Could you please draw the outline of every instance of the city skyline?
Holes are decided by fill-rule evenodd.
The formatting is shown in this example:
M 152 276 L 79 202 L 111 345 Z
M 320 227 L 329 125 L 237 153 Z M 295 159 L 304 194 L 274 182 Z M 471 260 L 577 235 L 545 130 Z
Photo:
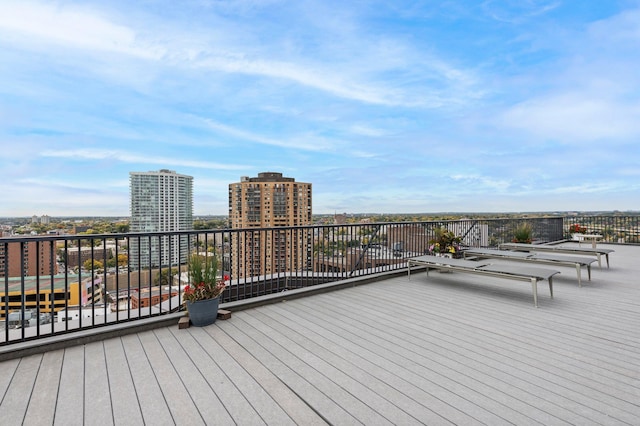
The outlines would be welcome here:
M 504 212 L 640 210 L 640 52 L 640 1 L 487 0 L 482 2 L 369 2 L 352 4 L 332 1 L 270 2 L 231 1 L 129 2 L 7 0 L 0 3 L 0 131 L 3 202 L 0 217 L 32 217 L 129 216 L 129 172 L 168 169 L 193 177 L 194 216 L 228 215 L 228 184 L 262 172 L 277 172 L 313 184 L 313 214 L 352 213 Z

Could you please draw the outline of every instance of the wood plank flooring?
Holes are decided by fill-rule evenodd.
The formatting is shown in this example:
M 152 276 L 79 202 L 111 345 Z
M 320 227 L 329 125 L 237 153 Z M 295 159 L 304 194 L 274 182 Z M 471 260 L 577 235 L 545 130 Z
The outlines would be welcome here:
M 545 285 L 539 288 L 539 308 L 533 307 L 529 284 L 456 273 L 412 273 L 410 280 L 404 275 L 365 285 L 232 313 L 232 318 L 207 327 L 178 330 L 177 326 L 146 331 L 0 363 L 0 425 L 96 424 L 103 425 L 232 425 L 321 425 L 419 425 L 640 425 L 640 265 L 640 246 L 612 246 L 611 269 L 593 269 L 593 278 L 578 288 L 573 267 L 559 268 L 562 273 L 554 281 L 554 300 Z

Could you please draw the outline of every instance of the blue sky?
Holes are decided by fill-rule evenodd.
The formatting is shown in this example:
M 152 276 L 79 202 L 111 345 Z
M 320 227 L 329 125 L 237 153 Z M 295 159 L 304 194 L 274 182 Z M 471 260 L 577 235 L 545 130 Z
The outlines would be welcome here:
M 0 166 L 2 171 L 0 216 L 129 216 L 129 172 L 169 169 L 194 177 L 194 210 L 197 215 L 228 214 L 228 184 L 269 170 L 313 185 L 313 213 L 501 212 L 575 210 L 640 210 L 640 0 L 336 1 L 223 0 L 57 1 L 1 0 L 0 5 Z

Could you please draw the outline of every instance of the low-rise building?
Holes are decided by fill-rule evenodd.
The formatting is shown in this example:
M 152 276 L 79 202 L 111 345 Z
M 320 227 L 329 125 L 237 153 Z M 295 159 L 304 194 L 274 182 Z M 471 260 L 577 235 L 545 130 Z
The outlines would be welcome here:
M 130 309 L 135 309 L 148 307 L 156 305 L 178 295 L 178 290 L 174 288 L 170 289 L 158 287 L 152 287 L 151 289 L 145 288 L 138 292 L 132 292 L 130 296 Z
M 24 281 L 20 278 L 8 278 L 8 292 L 5 292 L 5 287 L 0 285 L 0 318 L 6 318 L 8 313 L 24 309 L 35 310 L 39 309 L 40 313 L 52 314 L 72 306 L 83 306 L 95 303 L 103 303 L 104 299 L 102 280 L 101 276 L 83 278 L 80 282 L 77 276 L 56 275 L 56 276 L 25 277 Z

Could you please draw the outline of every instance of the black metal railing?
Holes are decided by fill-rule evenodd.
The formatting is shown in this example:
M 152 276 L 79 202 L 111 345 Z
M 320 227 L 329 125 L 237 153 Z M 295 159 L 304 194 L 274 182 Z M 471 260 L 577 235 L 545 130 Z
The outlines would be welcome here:
M 218 256 L 221 274 L 230 276 L 229 285 L 220 298 L 222 303 L 240 300 L 283 291 L 406 268 L 406 259 L 427 253 L 438 228 L 446 228 L 462 238 L 462 246 L 493 247 L 512 240 L 516 229 L 525 223 L 530 227 L 534 244 L 567 239 L 570 224 L 579 223 L 590 231 L 602 234 L 608 243 L 637 243 L 640 227 L 637 216 L 590 216 L 585 217 L 548 217 L 516 219 L 471 219 L 447 221 L 377 223 L 154 233 L 13 237 L 0 239 L 0 346 L 60 334 L 164 315 L 182 309 L 182 290 L 189 281 L 186 263 L 189 255 L 195 251 Z
M 607 243 L 630 244 L 636 244 L 640 243 L 640 215 L 633 216 L 625 215 L 609 215 L 605 216 L 599 215 L 584 215 L 582 216 L 576 216 L 566 217 L 564 221 L 565 238 L 570 238 L 570 229 L 571 225 L 580 225 L 580 227 L 586 228 L 586 233 L 590 233 L 602 235 L 602 241 Z

